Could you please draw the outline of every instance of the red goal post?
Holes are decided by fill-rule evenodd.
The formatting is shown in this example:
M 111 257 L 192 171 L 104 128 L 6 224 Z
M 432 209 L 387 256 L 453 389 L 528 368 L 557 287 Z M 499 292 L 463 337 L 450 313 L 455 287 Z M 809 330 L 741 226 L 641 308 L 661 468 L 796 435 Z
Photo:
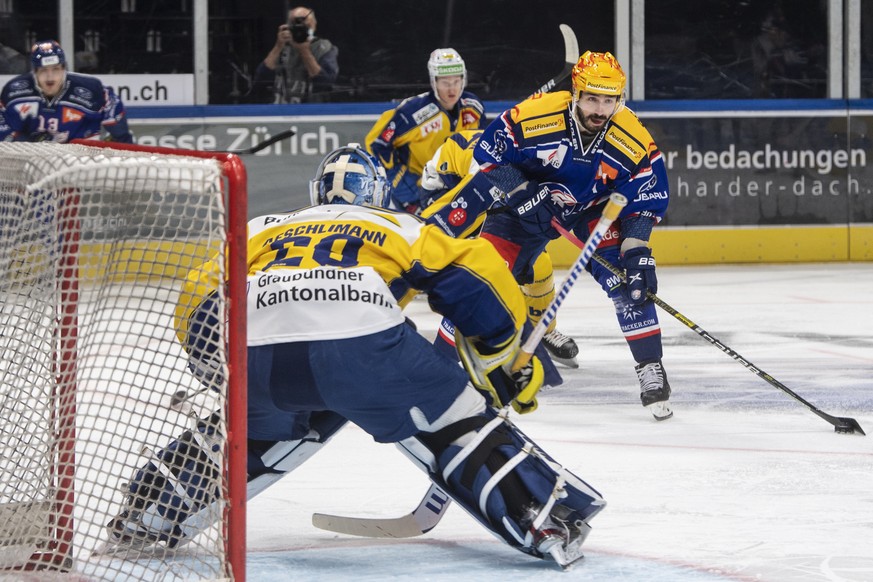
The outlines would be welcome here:
M 0 142 L 0 471 L 0 578 L 5 570 L 51 571 L 66 570 L 97 580 L 165 578 L 170 571 L 181 579 L 245 579 L 246 425 L 246 243 L 247 193 L 245 165 L 237 155 L 77 140 L 74 144 Z M 217 522 L 175 550 L 152 547 L 96 556 L 93 552 L 106 537 L 105 525 L 121 509 L 127 483 L 148 459 L 149 450 L 159 450 L 211 412 L 218 412 L 216 454 L 224 470 L 214 487 L 222 493 L 206 523 Z M 219 257 L 221 286 L 216 296 L 222 318 L 216 352 L 226 380 L 218 390 L 205 390 L 188 370 L 186 356 L 174 333 L 173 314 L 181 283 L 191 270 L 213 257 Z M 199 393 L 181 407 L 170 408 L 169 401 L 178 392 Z

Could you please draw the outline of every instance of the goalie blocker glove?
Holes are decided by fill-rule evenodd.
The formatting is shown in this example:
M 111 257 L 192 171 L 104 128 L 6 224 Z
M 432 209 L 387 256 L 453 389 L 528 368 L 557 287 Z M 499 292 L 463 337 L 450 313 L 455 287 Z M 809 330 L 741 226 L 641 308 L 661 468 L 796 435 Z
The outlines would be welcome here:
M 633 305 L 639 305 L 646 301 L 648 292 L 657 293 L 657 279 L 655 271 L 656 263 L 650 249 L 644 245 L 627 250 L 623 254 L 621 260 L 626 276 L 626 290 L 627 300 Z
M 537 408 L 536 395 L 543 385 L 544 379 L 544 371 L 543 364 L 537 356 L 533 355 L 525 366 L 516 371 L 511 370 L 518 354 L 521 338 L 519 333 L 511 342 L 501 348 L 493 348 L 466 338 L 456 328 L 455 333 L 455 342 L 462 364 L 470 376 L 474 386 L 486 396 L 492 406 L 502 408 L 510 404 L 518 413 L 529 413 Z

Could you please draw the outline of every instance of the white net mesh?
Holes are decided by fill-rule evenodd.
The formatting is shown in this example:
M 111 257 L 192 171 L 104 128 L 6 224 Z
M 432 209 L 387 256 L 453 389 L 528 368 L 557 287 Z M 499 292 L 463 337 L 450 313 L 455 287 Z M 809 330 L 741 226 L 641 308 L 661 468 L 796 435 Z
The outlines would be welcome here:
M 157 452 L 214 411 L 216 462 L 224 468 L 225 390 L 206 390 L 187 368 L 187 357 L 175 335 L 173 314 L 181 283 L 190 269 L 226 251 L 226 184 L 220 164 L 214 160 L 121 151 L 72 145 L 1 143 L 0 148 L 0 579 L 8 569 L 41 570 L 47 577 L 56 575 L 42 568 L 49 562 L 98 580 L 158 579 L 163 580 L 221 579 L 228 576 L 222 519 L 226 488 L 223 474 L 203 481 L 203 487 L 222 495 L 202 516 L 202 523 L 215 523 L 174 550 L 161 543 L 106 552 L 107 524 L 126 506 L 127 483 L 150 458 L 144 446 Z M 219 345 L 214 346 L 221 373 L 227 378 L 224 317 L 219 316 Z M 168 403 L 178 391 L 202 392 L 175 411 Z M 215 297 L 222 315 L 227 302 L 223 288 Z M 223 282 L 225 264 L 219 260 Z

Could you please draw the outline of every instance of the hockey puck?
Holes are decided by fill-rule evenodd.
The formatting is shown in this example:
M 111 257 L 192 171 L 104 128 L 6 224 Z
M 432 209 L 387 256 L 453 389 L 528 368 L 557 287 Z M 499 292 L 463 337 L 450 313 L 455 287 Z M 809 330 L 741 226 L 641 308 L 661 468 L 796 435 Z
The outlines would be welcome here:
M 850 427 L 839 425 L 841 426 L 835 426 L 835 432 L 840 433 L 852 433 L 853 429 Z

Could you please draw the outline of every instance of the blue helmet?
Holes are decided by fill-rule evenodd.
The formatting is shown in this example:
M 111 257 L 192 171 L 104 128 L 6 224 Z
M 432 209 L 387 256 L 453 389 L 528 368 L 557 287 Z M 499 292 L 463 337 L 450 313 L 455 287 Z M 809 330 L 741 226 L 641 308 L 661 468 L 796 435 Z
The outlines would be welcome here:
M 41 67 L 56 65 L 66 66 L 66 62 L 65 53 L 58 42 L 53 40 L 37 42 L 31 49 L 31 63 L 34 70 Z
M 310 183 L 310 196 L 312 204 L 342 204 L 365 205 L 387 208 L 390 202 L 390 185 L 384 169 L 375 157 L 370 154 L 358 144 L 351 143 L 327 153 L 318 168 L 315 177 Z

